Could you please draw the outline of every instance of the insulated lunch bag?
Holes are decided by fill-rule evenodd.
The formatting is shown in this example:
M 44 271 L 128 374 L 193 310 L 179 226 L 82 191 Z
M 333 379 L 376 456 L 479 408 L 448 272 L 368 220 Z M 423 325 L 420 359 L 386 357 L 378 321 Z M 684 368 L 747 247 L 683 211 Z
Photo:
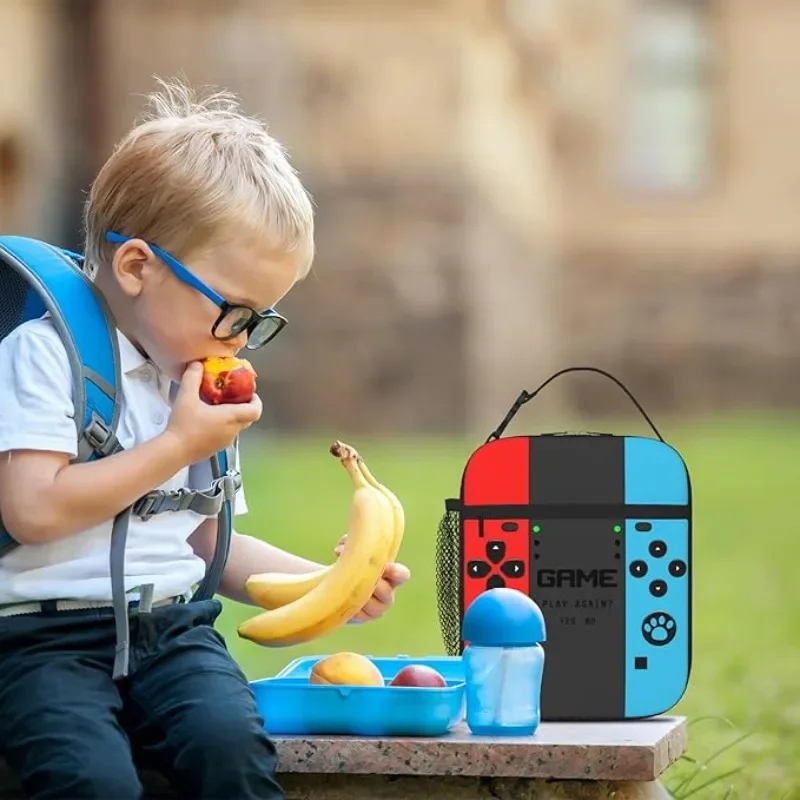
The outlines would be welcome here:
M 666 712 L 680 700 L 688 684 L 691 662 L 691 486 L 687 468 L 679 452 L 666 442 L 640 404 L 620 381 L 600 369 L 574 366 L 555 373 L 532 392 L 523 391 L 496 430 L 471 454 L 463 471 L 459 496 L 445 501 L 445 511 L 438 528 L 436 559 L 438 612 L 445 649 L 450 656 L 463 653 L 461 626 L 465 610 L 479 594 L 496 587 L 508 587 L 527 593 L 543 611 L 547 633 L 541 703 L 542 720 L 622 720 L 649 717 Z M 648 423 L 654 437 L 600 433 L 548 433 L 502 436 L 517 412 L 555 378 L 572 371 L 591 371 L 609 378 L 625 392 Z

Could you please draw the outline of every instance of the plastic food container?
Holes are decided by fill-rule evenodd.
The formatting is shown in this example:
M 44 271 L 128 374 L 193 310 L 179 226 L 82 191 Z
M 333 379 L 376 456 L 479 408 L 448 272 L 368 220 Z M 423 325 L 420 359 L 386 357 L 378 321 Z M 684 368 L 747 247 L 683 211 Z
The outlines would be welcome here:
M 437 670 L 448 684 L 442 688 L 420 687 L 334 686 L 309 684 L 309 677 L 314 664 L 325 655 L 297 658 L 273 677 L 251 682 L 259 713 L 264 717 L 266 730 L 273 735 L 350 735 L 391 737 L 404 736 L 442 736 L 464 719 L 465 709 L 464 665 L 460 657 L 371 657 L 387 683 L 407 664 L 425 665 Z

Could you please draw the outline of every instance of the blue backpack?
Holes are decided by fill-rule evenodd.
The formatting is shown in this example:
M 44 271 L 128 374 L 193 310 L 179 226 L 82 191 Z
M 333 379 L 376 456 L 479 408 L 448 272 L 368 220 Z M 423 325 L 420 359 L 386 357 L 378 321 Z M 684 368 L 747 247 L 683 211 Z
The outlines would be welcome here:
M 66 348 L 72 368 L 74 415 L 78 438 L 78 462 L 88 462 L 114 454 L 123 449 L 115 435 L 121 410 L 120 362 L 115 324 L 104 299 L 82 268 L 82 256 L 31 238 L 8 236 L 0 238 L 0 341 L 21 324 L 49 313 Z M 211 457 L 212 485 L 202 492 L 185 489 L 150 492 L 119 513 L 114 521 L 110 549 L 110 574 L 117 641 L 114 665 L 114 679 L 128 675 L 129 647 L 128 603 L 124 587 L 125 543 L 131 514 L 146 520 L 157 514 L 190 509 L 202 515 L 218 517 L 218 534 L 213 560 L 191 601 L 207 599 L 216 593 L 227 559 L 231 536 L 234 496 L 241 484 L 241 476 L 235 467 L 234 448 Z M 19 545 L 0 520 L 0 557 Z M 139 612 L 148 613 L 152 603 L 153 586 L 149 584 L 140 588 Z

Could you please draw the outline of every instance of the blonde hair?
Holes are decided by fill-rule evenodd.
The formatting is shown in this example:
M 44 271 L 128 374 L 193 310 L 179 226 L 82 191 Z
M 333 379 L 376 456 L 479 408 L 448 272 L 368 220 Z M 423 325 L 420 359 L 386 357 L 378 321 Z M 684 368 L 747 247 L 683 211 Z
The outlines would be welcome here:
M 183 81 L 156 79 L 162 89 L 149 95 L 149 109 L 116 146 L 94 180 L 84 211 L 86 259 L 92 271 L 110 262 L 113 247 L 104 240 L 109 230 L 153 242 L 181 259 L 212 244 L 223 230 L 231 229 L 251 234 L 274 250 L 297 259 L 298 281 L 309 273 L 314 256 L 314 225 L 312 200 L 288 160 L 283 146 L 269 134 L 265 123 L 241 113 L 238 99 L 229 91 L 216 91 L 201 100 Z

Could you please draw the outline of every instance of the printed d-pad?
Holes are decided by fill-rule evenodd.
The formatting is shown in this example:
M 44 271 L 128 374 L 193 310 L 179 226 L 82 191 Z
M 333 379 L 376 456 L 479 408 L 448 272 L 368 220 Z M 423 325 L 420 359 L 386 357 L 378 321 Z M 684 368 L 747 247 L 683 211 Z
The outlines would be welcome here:
M 507 541 L 497 538 L 489 538 L 485 544 L 481 543 L 481 549 L 475 555 L 480 554 L 481 558 L 475 558 L 466 562 L 466 577 L 484 582 L 485 589 L 504 588 L 507 583 L 526 578 L 527 568 L 523 555 L 525 544 L 523 539 L 512 539 Z

